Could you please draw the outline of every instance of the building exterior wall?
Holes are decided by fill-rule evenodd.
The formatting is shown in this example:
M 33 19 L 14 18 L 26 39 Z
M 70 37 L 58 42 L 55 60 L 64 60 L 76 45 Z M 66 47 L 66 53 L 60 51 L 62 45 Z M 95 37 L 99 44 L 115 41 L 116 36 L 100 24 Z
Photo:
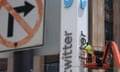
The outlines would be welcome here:
M 104 17 L 105 19 L 104 15 L 105 17 L 104 12 L 104 0 L 89 0 L 89 8 L 90 6 L 89 11 L 89 39 L 90 43 L 94 46 L 99 46 L 103 47 L 105 42 L 104 33 L 105 29 L 104 31 L 105 28 L 104 21 L 105 20 Z M 119 15 L 120 11 L 120 0 L 112 0 L 114 1 L 113 4 L 113 39 L 118 45 L 119 48 L 120 46 L 120 13 Z M 44 63 L 44 57 L 36 56 L 38 57 L 34 57 L 34 64 L 35 62 L 34 66 L 36 69 L 36 71 L 34 72 L 41 72 L 45 71 L 42 69 L 44 68 L 40 69 L 41 68 L 40 65 Z M 14 59 L 8 59 L 8 70 L 11 72 L 12 68 L 10 64 L 14 62 L 12 60 Z M 93 72 L 104 72 L 102 71 L 94 70 Z M 117 72 L 117 70 L 116 70 L 113 72 Z
M 120 13 L 120 0 L 113 0 L 113 39 L 117 44 L 119 48 L 120 48 L 120 14 L 119 13 Z M 113 68 L 115 69 L 114 72 L 119 72 L 119 71 L 116 71 L 120 69 L 116 69 L 116 67 Z M 120 49 L 119 49 L 120 50 Z
M 93 47 L 95 46 L 99 46 L 102 48 L 99 48 L 99 50 L 103 50 L 104 49 L 100 49 L 103 48 L 105 44 L 104 31 L 104 0 L 89 0 L 89 8 L 90 6 L 89 11 L 89 40 Z M 92 72 L 103 72 L 105 71 L 100 69 L 99 71 L 97 68 L 97 70 L 93 69 L 95 70 L 92 70 Z

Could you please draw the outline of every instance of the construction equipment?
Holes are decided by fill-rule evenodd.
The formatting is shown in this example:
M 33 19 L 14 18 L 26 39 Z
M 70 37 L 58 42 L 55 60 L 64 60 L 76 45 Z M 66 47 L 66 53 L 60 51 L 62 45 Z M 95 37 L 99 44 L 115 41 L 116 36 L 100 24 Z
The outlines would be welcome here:
M 88 59 L 90 59 L 87 55 L 87 51 L 84 51 L 85 54 L 82 55 L 84 55 L 84 59 L 82 56 L 82 58 L 84 61 L 84 66 L 88 68 L 99 69 L 97 68 L 106 69 L 110 68 L 110 64 L 114 56 L 114 61 L 117 67 L 120 67 L 120 55 L 117 44 L 113 41 L 109 42 L 107 42 L 105 48 L 102 48 L 105 50 L 101 51 L 96 51 L 95 48 L 101 48 L 98 46 L 93 46 L 93 52 L 91 57 L 92 61 L 90 63 Z

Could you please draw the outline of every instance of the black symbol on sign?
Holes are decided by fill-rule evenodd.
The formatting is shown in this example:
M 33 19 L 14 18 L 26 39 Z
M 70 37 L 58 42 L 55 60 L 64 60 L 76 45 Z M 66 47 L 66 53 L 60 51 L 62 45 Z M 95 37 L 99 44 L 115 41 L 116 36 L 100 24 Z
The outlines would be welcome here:
M 28 13 L 29 15 L 30 10 L 31 12 L 34 7 L 33 5 L 26 1 L 24 3 L 26 4 L 24 6 L 16 7 L 14 8 L 16 12 L 20 13 L 24 13 L 24 15 L 25 17 Z M 13 36 L 14 28 L 14 20 L 13 16 L 9 13 L 9 16 L 8 19 L 9 17 L 8 22 L 8 30 L 7 37 L 12 37 Z

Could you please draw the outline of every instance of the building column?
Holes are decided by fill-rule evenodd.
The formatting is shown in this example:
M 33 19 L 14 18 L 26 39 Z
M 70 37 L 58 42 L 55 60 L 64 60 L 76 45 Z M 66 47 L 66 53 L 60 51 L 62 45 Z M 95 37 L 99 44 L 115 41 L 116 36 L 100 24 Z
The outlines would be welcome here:
M 9 57 L 8 60 L 8 62 L 7 65 L 8 63 L 7 68 L 7 72 L 13 72 L 13 57 Z
M 90 35 L 91 39 L 90 37 L 92 45 L 95 46 L 102 46 L 103 47 L 105 42 L 104 33 L 104 0 L 90 0 L 91 2 L 91 8 L 90 9 L 91 13 L 90 11 L 91 18 L 90 16 L 91 20 L 90 19 L 91 23 L 90 21 L 90 28 L 91 26 L 90 30 L 91 29 Z
M 34 62 L 33 66 L 33 70 L 35 70 L 32 72 L 44 72 L 44 56 L 34 56 L 33 64 Z
M 120 0 L 113 0 L 113 37 L 114 41 L 118 44 L 118 47 L 120 47 Z
M 113 39 L 117 44 L 119 48 L 120 48 L 120 0 L 113 0 Z M 116 67 L 114 67 L 114 70 L 115 72 L 120 72 L 120 69 L 116 69 Z M 120 49 L 119 49 L 120 50 Z
M 104 35 L 105 37 L 104 32 L 104 0 L 89 0 L 89 6 L 90 4 L 89 8 L 90 6 L 89 11 L 89 16 L 90 14 L 89 19 L 89 28 L 90 26 L 89 32 L 90 30 L 89 34 L 90 44 L 91 42 L 92 46 L 99 46 L 104 47 L 105 43 L 105 39 Z M 99 69 L 101 70 L 96 69 L 98 70 L 91 70 L 94 72 L 104 72 L 104 70 Z M 102 48 L 101 49 L 102 51 Z

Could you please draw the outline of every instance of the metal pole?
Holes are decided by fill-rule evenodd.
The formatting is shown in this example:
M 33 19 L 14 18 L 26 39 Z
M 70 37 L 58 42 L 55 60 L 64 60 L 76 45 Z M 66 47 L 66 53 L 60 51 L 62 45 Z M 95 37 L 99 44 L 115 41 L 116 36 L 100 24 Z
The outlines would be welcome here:
M 33 72 L 33 50 L 28 50 L 24 51 L 20 51 L 14 52 L 14 72 Z

